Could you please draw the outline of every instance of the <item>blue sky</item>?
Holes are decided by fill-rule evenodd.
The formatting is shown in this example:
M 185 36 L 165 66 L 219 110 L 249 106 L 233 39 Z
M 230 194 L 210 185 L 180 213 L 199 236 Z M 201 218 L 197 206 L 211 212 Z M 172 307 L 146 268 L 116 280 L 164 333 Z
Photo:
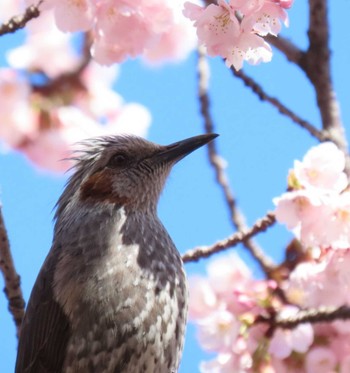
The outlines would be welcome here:
M 272 198 L 282 193 L 285 189 L 287 172 L 296 158 L 302 158 L 308 148 L 317 143 L 310 135 L 277 113 L 275 109 L 260 101 L 236 79 L 235 80 L 219 58 L 211 60 L 211 84 L 210 91 L 213 117 L 219 137 L 217 141 L 220 153 L 228 162 L 227 172 L 239 205 L 250 224 L 273 208 Z M 34 169 L 20 153 L 0 154 L 0 197 L 17 270 L 21 276 L 24 295 L 27 300 L 39 269 L 51 245 L 53 208 L 65 184 L 65 176 L 51 175 Z M 164 144 L 202 133 L 203 128 L 196 91 L 196 57 L 194 53 L 184 63 L 149 69 L 137 60 L 122 64 L 120 76 L 115 85 L 116 90 L 123 95 L 126 101 L 142 103 L 150 109 L 153 119 L 148 138 L 153 141 Z M 170 177 L 159 204 L 159 214 L 181 253 L 198 245 L 210 244 L 233 233 L 221 191 L 215 183 L 212 170 L 207 166 L 206 149 L 200 149 L 177 165 Z M 263 85 L 268 93 L 275 96 L 301 116 L 319 127 L 320 121 L 313 91 L 302 72 L 275 51 L 272 63 L 252 67 L 247 66 L 245 71 Z M 350 0 L 330 1 L 332 68 L 334 84 L 341 107 L 343 121 L 348 129 L 350 121 L 350 107 L 348 103 L 350 54 L 350 34 L 346 27 L 350 10 Z M 15 327 L 7 310 L 7 305 L 4 295 L 0 293 L 0 372 L 13 372 L 16 351 Z M 297 1 L 290 13 L 290 28 L 281 33 L 292 38 L 302 48 L 307 47 L 306 30 L 307 22 L 306 1 Z M 279 261 L 283 255 L 283 250 L 291 236 L 283 227 L 275 227 L 270 231 L 260 235 L 258 240 L 268 253 Z M 189 324 L 183 360 L 180 373 L 198 372 L 198 362 L 206 356 L 195 343 L 195 332 L 193 326 Z M 0 65 L 5 66 L 4 52 L 9 46 L 18 43 L 18 36 L 0 37 Z M 186 265 L 187 274 L 204 273 L 207 259 L 198 263 Z M 255 264 L 242 248 L 237 248 L 238 252 L 243 256 L 256 275 L 260 275 Z M 1 277 L 0 287 L 4 288 Z

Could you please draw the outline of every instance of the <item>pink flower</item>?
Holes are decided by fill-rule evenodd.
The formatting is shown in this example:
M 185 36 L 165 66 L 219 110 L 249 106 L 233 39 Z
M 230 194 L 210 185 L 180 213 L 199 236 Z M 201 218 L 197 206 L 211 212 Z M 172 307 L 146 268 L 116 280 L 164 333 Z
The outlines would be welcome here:
M 81 75 L 81 80 L 86 90 L 80 91 L 78 90 L 74 98 L 74 104 L 88 114 L 100 121 L 106 122 L 117 113 L 118 114 L 123 103 L 122 97 L 113 89 L 113 85 L 118 75 L 118 66 L 116 65 L 110 67 L 102 66 L 93 61 L 91 61 Z
M 229 353 L 219 353 L 217 357 L 210 361 L 206 362 L 202 362 L 199 369 L 201 373 L 243 373 L 250 372 L 252 367 L 252 361 L 251 357 L 244 351 Z
M 235 314 L 242 312 L 249 307 L 252 308 L 252 302 L 253 294 L 245 295 L 248 289 L 253 291 L 251 274 L 245 263 L 235 253 L 228 256 L 220 257 L 209 263 L 207 270 L 208 274 L 208 278 L 194 277 L 190 279 L 190 299 L 189 310 L 190 318 L 197 319 L 207 316 L 219 309 L 226 309 Z
M 216 358 L 210 361 L 206 362 L 202 362 L 200 365 L 200 373 L 231 373 L 233 372 L 238 373 L 243 373 L 247 372 L 251 365 L 250 359 L 244 356 L 231 353 L 220 353 Z
M 286 290 L 288 297 L 292 302 L 304 307 L 335 306 L 341 306 L 347 303 L 350 304 L 350 276 L 349 272 L 350 260 L 350 250 L 333 251 L 323 256 L 319 262 L 307 262 L 299 264 L 290 275 L 289 280 L 286 284 Z
M 208 317 L 198 320 L 198 340 L 203 348 L 209 351 L 230 351 L 238 336 L 240 324 L 233 314 L 224 310 L 218 310 L 211 313 Z
M 196 47 L 197 43 L 196 33 L 191 21 L 188 18 L 184 17 L 182 12 L 185 0 L 172 0 L 167 2 L 172 11 L 172 21 L 167 29 L 157 36 L 155 42 L 153 42 L 151 47 L 146 50 L 143 56 L 143 59 L 150 64 L 158 64 L 167 61 L 174 60 L 178 61 L 183 59 Z
M 153 25 L 146 16 L 141 7 L 141 2 L 134 4 L 126 2 L 119 2 L 103 1 L 98 4 L 96 15 L 96 25 L 94 30 L 95 40 L 93 47 L 93 55 L 97 62 L 108 65 L 116 62 L 120 62 L 129 57 L 134 57 L 143 53 L 149 41 L 152 37 Z M 171 14 L 169 14 L 169 22 L 171 18 Z
M 200 42 L 206 46 L 208 54 L 212 56 L 220 55 L 225 57 L 228 51 L 234 47 L 233 39 L 238 38 L 240 34 L 240 26 L 232 8 L 227 4 L 225 0 L 219 0 L 218 5 L 212 4 L 205 8 L 199 6 L 188 2 L 185 2 L 184 15 L 193 21 L 195 21 L 194 24 L 197 29 L 197 34 Z
M 288 9 L 293 5 L 294 0 L 273 0 L 277 3 L 283 8 Z
M 213 56 L 220 56 L 225 58 L 227 67 L 233 66 L 237 71 L 241 68 L 244 61 L 254 64 L 271 61 L 272 55 L 272 51 L 270 46 L 266 43 L 262 37 L 268 34 L 278 35 L 281 27 L 280 19 L 287 25 L 288 18 L 283 6 L 278 2 L 267 0 L 231 0 L 227 2 L 224 0 L 218 0 L 218 5 L 211 4 L 206 7 L 201 7 L 189 2 L 185 3 L 184 15 L 193 21 L 197 31 L 199 42 L 207 48 L 208 55 Z
M 324 238 L 326 232 L 325 228 L 331 215 L 331 208 L 325 203 L 321 196 L 310 192 L 307 190 L 299 190 L 292 192 L 284 193 L 281 197 L 275 198 L 273 201 L 276 206 L 275 214 L 277 221 L 286 225 L 288 229 L 292 229 L 296 235 L 300 238 L 305 245 L 314 246 L 330 243 Z
M 93 23 L 93 13 L 95 10 L 95 1 L 91 0 L 51 0 L 51 5 L 54 9 L 54 12 L 56 24 L 59 29 L 64 32 L 88 31 L 92 27 Z
M 23 9 L 21 2 L 21 0 L 2 0 L 0 3 L 0 19 L 3 23 L 4 22 L 8 20 L 14 16 L 16 16 L 22 13 Z
M 248 17 L 247 24 L 251 25 L 252 29 L 260 35 L 263 36 L 270 34 L 277 36 L 281 30 L 281 26 L 280 19 L 284 22 L 285 26 L 288 26 L 288 17 L 286 12 L 279 4 L 269 1 L 265 1 L 263 5 L 259 10 L 252 14 Z
M 55 27 L 53 19 L 53 14 L 50 10 L 43 13 L 37 18 L 31 21 L 26 28 L 28 33 L 26 43 L 23 45 L 10 51 L 7 56 L 10 66 L 20 69 L 26 69 L 30 71 L 37 71 L 44 72 L 50 78 L 54 78 L 65 72 L 74 70 L 78 63 L 78 58 L 71 44 L 71 36 L 60 31 Z
M 104 125 L 102 125 L 75 107 L 60 107 L 51 113 L 51 120 L 49 128 L 41 129 L 34 138 L 20 146 L 19 148 L 29 159 L 33 163 L 41 168 L 57 172 L 62 172 L 67 170 L 71 166 L 71 162 L 63 159 L 69 158 L 71 155 L 76 143 L 91 137 L 124 133 L 132 133 L 140 135 L 144 135 L 149 124 L 150 118 L 148 111 L 140 105 L 131 104 L 119 108 L 119 115 L 112 121 Z M 132 125 L 136 122 L 136 128 Z
M 350 372 L 350 355 L 344 357 L 340 364 L 340 368 L 339 373 L 346 373 Z
M 38 129 L 37 117 L 29 102 L 31 91 L 30 87 L 26 80 L 22 79 L 20 75 L 14 70 L 5 68 L 0 70 L 0 98 L 1 106 L 0 131 L 0 140 L 7 146 L 14 148 L 34 137 Z
M 207 268 L 208 275 L 210 284 L 216 293 L 224 297 L 229 296 L 233 293 L 233 283 L 234 285 L 234 289 L 246 288 L 247 283 L 250 283 L 252 276 L 251 272 L 244 261 L 235 253 L 231 253 L 231 254 L 220 257 L 210 262 Z
M 275 214 L 277 220 L 281 223 L 286 224 L 287 228 L 293 230 L 297 237 L 301 239 L 302 243 L 307 246 L 314 246 L 340 248 L 344 249 L 350 247 L 350 192 L 340 194 L 332 193 L 322 194 L 322 190 L 312 189 L 302 189 L 283 194 L 282 196 L 273 200 L 276 206 Z
M 64 107 L 58 109 L 52 113 L 52 122 L 50 128 L 40 131 L 32 141 L 25 143 L 20 149 L 28 158 L 30 161 L 40 168 L 56 172 L 63 172 L 72 166 L 72 162 L 67 160 L 72 154 L 73 144 L 87 138 L 100 134 L 99 125 L 76 108 L 72 107 Z
M 327 237 L 326 240 L 329 246 L 333 248 L 339 248 L 343 249 L 350 248 L 350 192 L 346 192 L 329 199 L 329 203 L 331 210 L 331 216 L 325 222 L 325 232 Z
M 240 70 L 243 66 L 243 62 L 244 60 L 254 65 L 263 62 L 269 62 L 272 57 L 272 51 L 270 46 L 259 36 L 255 34 L 242 32 L 236 40 L 234 44 L 231 48 L 227 49 L 223 57 L 226 58 L 225 63 L 227 67 L 234 66 L 236 70 Z
M 313 342 L 314 338 L 313 328 L 310 324 L 306 323 L 307 324 L 301 324 L 292 329 L 277 329 L 274 334 L 270 341 L 269 347 L 268 351 L 278 359 L 284 359 L 288 357 L 294 351 L 301 353 L 305 353 L 309 348 Z M 287 306 L 280 312 L 282 318 L 287 318 L 287 320 L 289 316 L 294 316 L 298 311 L 297 307 Z
M 336 358 L 333 352 L 329 349 L 325 347 L 314 347 L 306 356 L 306 373 L 335 373 L 336 369 L 336 362 L 337 364 Z
M 293 172 L 300 185 L 308 189 L 313 190 L 315 189 L 319 192 L 329 193 L 334 192 L 340 193 L 342 191 L 347 187 L 348 183 L 346 175 L 344 172 L 345 164 L 345 156 L 332 142 L 326 142 L 310 149 L 304 157 L 302 162 L 295 160 Z
M 189 308 L 189 318 L 193 320 L 207 317 L 218 308 L 216 295 L 211 286 L 206 278 L 201 277 L 197 276 L 192 276 L 189 280 L 190 297 Z

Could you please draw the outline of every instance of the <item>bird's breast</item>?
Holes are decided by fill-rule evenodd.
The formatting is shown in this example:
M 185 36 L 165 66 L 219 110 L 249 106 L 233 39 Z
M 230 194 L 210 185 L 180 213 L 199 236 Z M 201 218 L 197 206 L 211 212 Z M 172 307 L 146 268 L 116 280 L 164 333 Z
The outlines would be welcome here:
M 94 371 L 170 372 L 172 368 L 177 366 L 181 349 L 187 309 L 187 293 L 183 269 L 179 265 L 177 254 L 170 239 L 162 226 L 154 225 L 152 231 L 140 225 L 135 225 L 128 221 L 126 214 L 122 212 L 117 219 L 102 236 L 99 232 L 80 239 L 73 246 L 80 246 L 70 251 L 66 250 L 62 255 L 55 275 L 55 296 L 63 308 L 71 323 L 72 335 L 68 345 L 66 363 L 67 371 L 84 371 L 88 362 L 94 367 Z M 135 366 L 145 365 L 145 371 Z

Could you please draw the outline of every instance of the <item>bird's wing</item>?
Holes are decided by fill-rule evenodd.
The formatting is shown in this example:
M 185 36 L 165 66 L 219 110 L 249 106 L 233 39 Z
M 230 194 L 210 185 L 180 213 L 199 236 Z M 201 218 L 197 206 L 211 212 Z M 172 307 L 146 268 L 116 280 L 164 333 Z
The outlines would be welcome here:
M 54 271 L 54 263 L 50 253 L 39 274 L 31 294 L 24 319 L 21 328 L 15 373 L 60 373 L 64 362 L 65 352 L 70 333 L 69 322 L 62 309 L 58 303 L 54 300 L 52 286 Z

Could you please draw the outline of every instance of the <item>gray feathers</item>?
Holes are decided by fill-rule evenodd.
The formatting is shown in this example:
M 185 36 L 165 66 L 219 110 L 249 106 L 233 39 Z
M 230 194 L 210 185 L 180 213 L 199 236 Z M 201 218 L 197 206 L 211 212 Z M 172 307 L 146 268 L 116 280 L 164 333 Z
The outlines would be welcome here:
M 87 141 L 79 152 L 73 172 L 57 204 L 56 221 L 52 247 L 34 285 L 21 330 L 16 367 L 16 373 L 172 373 L 177 371 L 182 351 L 187 313 L 187 285 L 181 259 L 174 244 L 157 216 L 156 209 L 159 196 L 172 166 L 189 153 L 213 139 L 217 135 L 201 135 L 166 146 L 160 146 L 134 136 L 104 137 Z

